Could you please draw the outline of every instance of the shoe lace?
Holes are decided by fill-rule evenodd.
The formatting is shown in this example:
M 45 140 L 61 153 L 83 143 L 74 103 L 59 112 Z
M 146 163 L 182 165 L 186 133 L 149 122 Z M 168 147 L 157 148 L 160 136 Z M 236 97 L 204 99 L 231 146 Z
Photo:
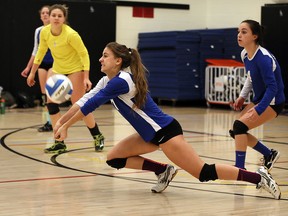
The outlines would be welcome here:
M 170 170 L 167 171 L 166 169 L 164 172 L 165 173 L 159 174 L 159 183 L 165 183 L 167 180 L 169 173 Z
M 55 142 L 53 146 L 55 146 L 59 144 L 62 145 L 64 145 L 64 141 L 55 140 Z
M 159 183 L 161 183 L 161 184 L 166 182 L 166 177 L 165 179 L 166 175 L 165 174 L 159 178 Z
M 268 162 L 269 163 L 271 159 L 271 155 L 267 156 L 263 156 L 260 160 L 261 162 L 262 163 L 260 164 L 265 166 Z
M 95 135 L 94 138 L 95 145 L 99 146 L 97 145 L 103 145 L 104 137 L 102 134 L 97 134 L 99 135 Z
M 260 164 L 263 166 L 265 163 L 265 158 L 263 157 L 261 158 L 260 159 Z

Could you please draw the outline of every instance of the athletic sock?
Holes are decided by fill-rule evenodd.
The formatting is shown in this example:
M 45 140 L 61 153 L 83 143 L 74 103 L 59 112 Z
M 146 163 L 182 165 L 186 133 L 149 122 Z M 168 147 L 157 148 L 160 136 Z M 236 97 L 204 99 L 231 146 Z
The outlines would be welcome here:
M 259 152 L 263 155 L 265 156 L 269 156 L 271 152 L 271 150 L 259 141 L 258 140 L 257 144 L 252 148 Z
M 100 132 L 97 124 L 95 122 L 95 126 L 92 128 L 86 127 L 89 129 L 90 133 L 93 137 L 99 134 L 100 134 Z
M 238 180 L 244 181 L 252 183 L 257 184 L 261 181 L 261 175 L 257 173 L 251 172 L 241 169 L 239 169 L 239 171 L 237 179 Z
M 50 116 L 48 111 L 45 111 L 45 114 L 47 122 L 49 122 L 50 126 L 51 125 L 51 121 Z
M 144 159 L 143 166 L 142 165 L 142 170 L 147 170 L 155 172 L 156 175 L 158 175 L 162 173 L 166 170 L 167 164 L 164 164 L 157 162 L 147 159 Z
M 246 155 L 246 151 L 237 151 L 235 152 L 236 156 L 235 166 L 242 169 L 245 169 L 245 163 Z
M 45 93 L 42 93 L 41 97 L 42 103 L 41 105 L 44 107 L 45 106 L 47 101 L 47 97 Z

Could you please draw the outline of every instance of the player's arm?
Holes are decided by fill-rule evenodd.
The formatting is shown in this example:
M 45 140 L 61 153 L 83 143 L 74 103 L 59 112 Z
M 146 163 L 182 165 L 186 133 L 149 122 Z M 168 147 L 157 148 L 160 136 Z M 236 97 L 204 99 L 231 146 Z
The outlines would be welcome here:
M 56 131 L 71 118 L 76 114 L 78 110 L 80 110 L 79 104 L 78 106 L 75 102 L 75 104 L 73 104 L 71 108 L 63 115 L 61 117 L 56 123 L 56 125 L 54 127 L 54 131 Z
M 35 75 L 38 70 L 39 66 L 41 63 L 48 49 L 48 47 L 47 42 L 42 38 L 44 38 L 43 34 L 44 34 L 42 30 L 40 33 L 40 41 L 38 49 L 36 55 L 35 55 L 33 64 L 29 75 L 27 79 L 27 83 L 30 87 L 34 85 L 35 85 Z
M 80 107 L 76 104 L 74 104 L 57 122 L 54 128 L 54 137 L 59 140 L 64 140 L 67 136 L 67 132 L 68 128 L 84 117 L 83 113 L 81 112 Z
M 36 54 L 38 49 L 38 43 L 37 36 L 39 32 L 39 31 L 38 27 L 35 31 L 34 36 L 34 45 L 32 53 L 30 58 L 28 62 L 26 67 L 25 68 L 21 73 L 21 74 L 23 77 L 27 77 L 32 67 L 34 60 Z
M 77 52 L 80 58 L 83 65 L 84 81 L 84 83 L 86 90 L 87 91 L 91 90 L 92 84 L 89 78 L 90 62 L 89 54 L 87 49 L 84 44 L 79 34 L 75 33 L 70 35 L 69 36 L 69 43 Z
M 27 85 L 30 87 L 34 86 L 36 82 L 35 79 L 35 75 L 39 67 L 39 64 L 36 64 L 34 62 L 31 70 L 27 79 Z

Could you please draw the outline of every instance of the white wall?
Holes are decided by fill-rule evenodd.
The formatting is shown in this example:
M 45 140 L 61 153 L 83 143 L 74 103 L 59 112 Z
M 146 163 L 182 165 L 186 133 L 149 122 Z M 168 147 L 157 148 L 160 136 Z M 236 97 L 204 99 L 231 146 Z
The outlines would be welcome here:
M 275 2 L 272 0 L 240 0 L 242 1 L 236 0 L 208 0 L 207 9 L 207 24 L 206 22 L 208 28 L 217 28 L 234 27 L 238 27 L 240 22 L 246 19 L 252 19 L 256 20 L 260 22 L 261 20 L 261 6 L 267 5 Z
M 138 43 L 138 32 L 145 32 L 168 31 L 193 29 L 238 27 L 240 22 L 245 19 L 254 19 L 260 22 L 261 16 L 261 5 L 275 3 L 274 0 L 197 0 L 134 0 L 132 1 L 145 2 L 150 2 L 178 4 L 190 4 L 190 10 L 164 9 L 154 8 L 154 18 L 136 18 L 132 17 L 132 7 L 117 6 L 116 37 L 116 41 L 125 45 L 136 48 Z

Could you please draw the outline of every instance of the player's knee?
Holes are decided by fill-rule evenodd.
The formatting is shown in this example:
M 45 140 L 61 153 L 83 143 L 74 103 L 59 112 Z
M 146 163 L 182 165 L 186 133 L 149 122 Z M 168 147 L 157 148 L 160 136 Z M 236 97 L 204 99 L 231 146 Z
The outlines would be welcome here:
M 50 115 L 52 115 L 56 114 L 60 112 L 59 105 L 55 103 L 47 103 L 47 108 Z
M 244 123 L 238 120 L 235 120 L 233 125 L 233 129 L 234 135 L 246 134 L 249 129 Z
M 207 181 L 214 180 L 218 179 L 218 177 L 216 169 L 215 164 L 211 164 L 211 165 L 205 163 L 200 173 L 199 180 L 201 182 L 205 182 Z
M 107 160 L 106 163 L 110 166 L 114 168 L 119 169 L 124 168 L 126 165 L 127 158 L 114 158 L 116 159 Z

